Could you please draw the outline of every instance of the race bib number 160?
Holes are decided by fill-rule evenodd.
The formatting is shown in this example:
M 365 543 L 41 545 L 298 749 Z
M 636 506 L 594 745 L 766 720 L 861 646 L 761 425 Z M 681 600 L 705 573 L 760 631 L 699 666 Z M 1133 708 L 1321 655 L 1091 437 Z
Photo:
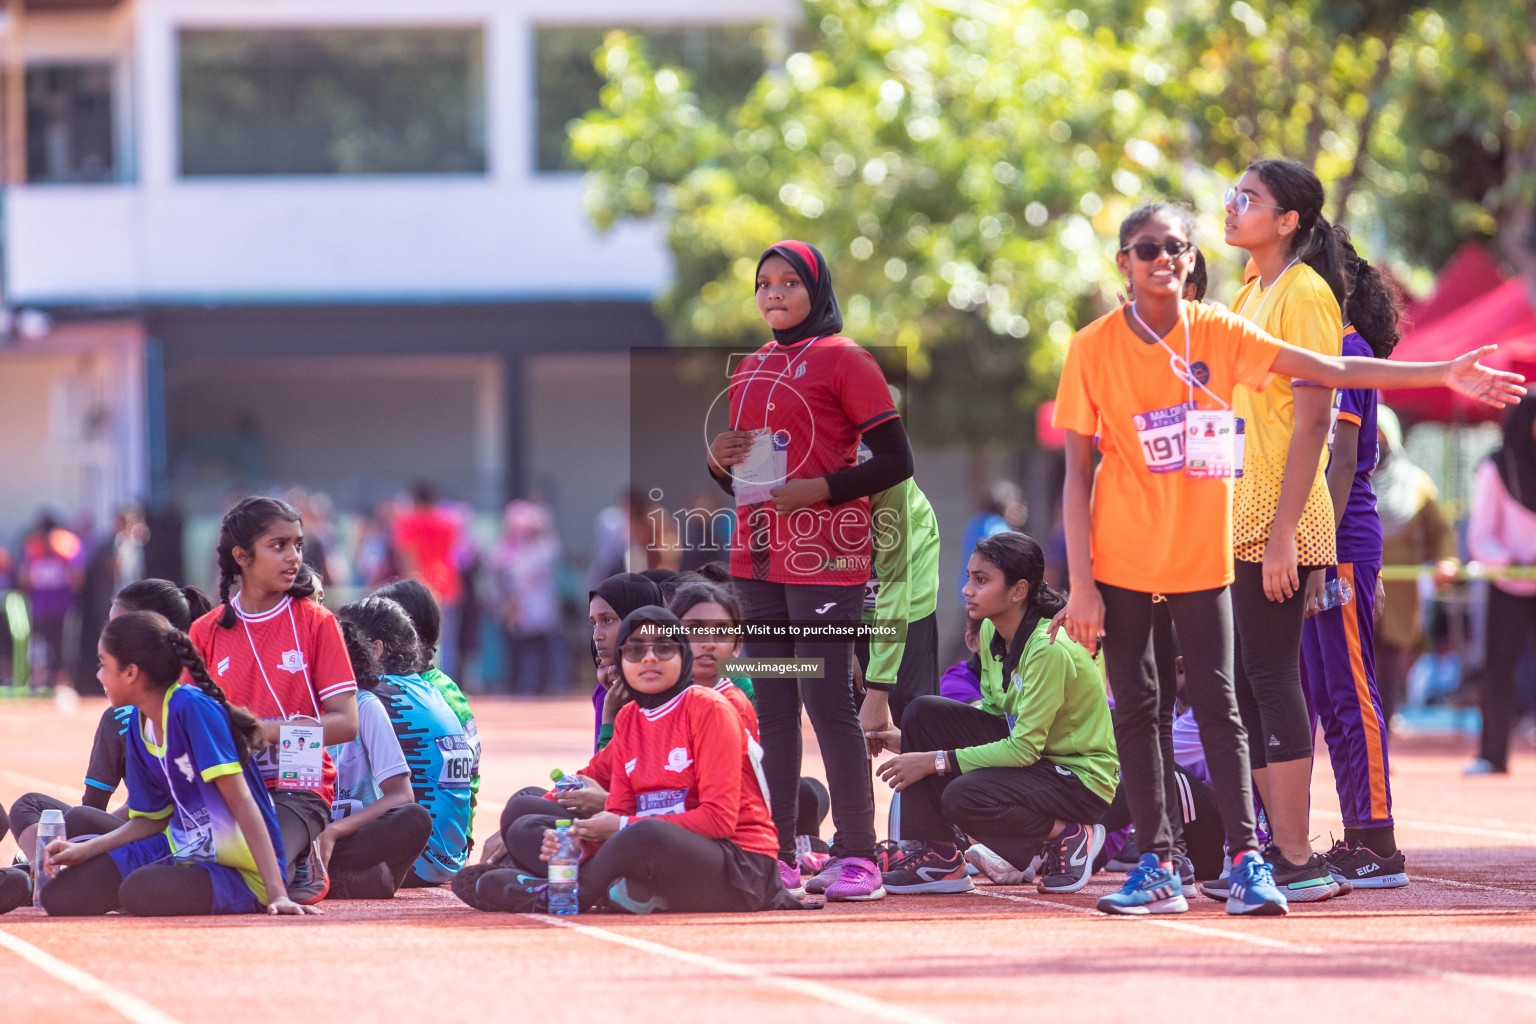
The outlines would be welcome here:
M 1133 415 L 1132 420 L 1147 468 L 1154 473 L 1178 472 L 1185 467 L 1184 430 L 1187 405 L 1182 403 L 1169 408 Z

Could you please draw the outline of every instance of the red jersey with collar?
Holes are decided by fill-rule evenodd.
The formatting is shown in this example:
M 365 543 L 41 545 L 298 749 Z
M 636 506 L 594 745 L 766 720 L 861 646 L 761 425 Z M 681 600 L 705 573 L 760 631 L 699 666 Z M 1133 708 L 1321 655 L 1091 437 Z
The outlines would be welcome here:
M 258 719 L 284 721 L 297 717 L 320 718 L 325 699 L 356 692 L 357 686 L 338 623 L 330 611 L 311 600 L 285 596 L 272 610 L 249 616 L 239 606 L 238 595 L 231 601 L 238 621 L 228 630 L 217 625 L 225 607 L 221 604 L 192 624 L 189 634 L 215 681 L 223 688 L 231 705 L 248 708 Z M 335 767 L 328 753 L 324 753 L 321 796 L 328 804 L 333 800 Z M 262 756 L 259 761 L 268 788 L 277 788 L 276 759 Z
M 760 742 L 760 731 L 755 707 L 745 693 L 728 679 L 721 679 L 712 688 L 726 698 L 737 712 L 752 741 Z
M 767 429 L 787 440 L 786 480 L 816 479 L 854 466 L 862 432 L 899 417 L 883 373 L 872 356 L 850 339 L 833 335 L 784 346 L 772 341 L 747 358 L 734 371 L 729 388 L 730 427 L 739 430 Z M 737 507 L 740 528 L 734 533 L 730 573 L 739 578 L 801 584 L 864 584 L 870 571 L 870 510 L 867 496 L 834 508 L 822 502 L 786 516 L 778 515 L 771 500 Z
M 754 745 L 733 703 L 716 691 L 693 685 L 657 709 L 644 709 L 635 704 L 626 705 L 617 716 L 614 739 L 606 749 L 612 752 L 613 776 L 605 811 L 634 818 L 664 815 L 679 826 L 711 839 L 728 839 L 746 851 L 773 856 L 778 852 L 778 839 L 751 750 Z

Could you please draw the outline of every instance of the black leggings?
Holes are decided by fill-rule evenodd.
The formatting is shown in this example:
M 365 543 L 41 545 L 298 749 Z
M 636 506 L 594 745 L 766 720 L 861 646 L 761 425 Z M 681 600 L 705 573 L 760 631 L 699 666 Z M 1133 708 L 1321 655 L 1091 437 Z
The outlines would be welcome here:
M 779 858 L 786 863 L 795 863 L 795 831 L 799 818 L 799 785 L 802 751 L 801 711 L 803 706 L 815 730 L 826 771 L 835 835 L 830 845 L 832 856 L 873 858 L 876 845 L 872 775 L 852 684 L 853 642 L 827 641 L 751 640 L 744 646 L 747 658 L 823 658 L 824 670 L 822 678 L 790 679 L 763 677 L 754 679 L 763 754 L 763 768 L 780 845 Z M 733 589 L 748 623 L 857 623 L 862 613 L 863 585 L 789 584 L 733 578 Z
M 46 810 L 59 810 L 67 812 L 73 805 L 42 793 L 29 792 L 18 798 L 12 805 L 9 816 L 10 825 L 18 839 L 21 833 L 39 822 L 42 812 Z M 26 850 L 22 852 L 30 859 L 35 851 Z M 0 828 L 0 836 L 4 835 L 4 830 Z
M 333 878 L 332 898 L 347 898 L 346 875 L 374 869 L 381 863 L 388 865 L 396 888 L 403 885 L 416 859 L 421 855 L 431 836 L 432 822 L 430 813 L 419 804 L 412 803 L 392 808 L 335 844 L 328 867 Z
M 1174 769 L 1176 799 L 1182 813 L 1176 816 L 1182 837 L 1175 845 L 1175 849 L 1189 857 L 1193 864 L 1197 879 L 1217 878 L 1223 866 L 1225 834 L 1214 791 L 1176 765 Z M 1124 828 L 1132 822 L 1124 785 L 1117 790 L 1102 823 L 1107 831 L 1114 832 Z
M 1509 594 L 1491 585 L 1487 596 L 1486 663 L 1481 686 L 1481 707 L 1482 721 L 1479 754 L 1498 771 L 1507 771 L 1511 731 L 1519 716 L 1516 698 L 1515 673 L 1521 652 L 1536 626 L 1536 597 Z
M 173 916 L 210 915 L 213 905 L 212 878 L 206 870 L 191 864 L 154 864 L 138 868 L 124 879 L 111 856 L 104 854 L 65 870 L 47 882 L 42 891 L 43 908 L 51 916 L 99 916 L 118 909 L 135 916 Z
M 1115 732 L 1122 770 L 1122 785 L 1136 828 L 1139 848 L 1167 860 L 1174 850 L 1170 811 L 1177 805 L 1171 782 L 1171 739 L 1165 756 L 1164 729 L 1171 730 L 1171 694 L 1163 694 L 1153 658 L 1153 595 L 1100 583 L 1098 587 L 1105 603 L 1104 660 L 1115 703 Z M 1196 718 L 1228 843 L 1234 854 L 1256 848 L 1247 734 L 1239 714 L 1232 684 L 1233 649 L 1232 608 L 1228 587 L 1165 595 L 1186 668 L 1186 690 Z
M 1304 589 L 1311 567 L 1297 569 L 1302 584 L 1291 597 L 1281 602 L 1270 601 L 1264 594 L 1262 564 L 1238 560 L 1235 564 L 1235 579 L 1232 590 L 1236 643 L 1234 687 L 1243 723 L 1249 737 L 1248 752 L 1251 769 L 1313 757 L 1314 735 L 1301 680 L 1300 651 L 1304 620 Z
M 957 831 L 988 847 L 1013 865 L 1029 865 L 1058 819 L 1071 823 L 1096 824 L 1109 804 L 1066 769 L 1044 758 L 1024 767 L 984 767 L 960 774 L 930 775 L 905 790 L 900 805 L 902 838 L 942 843 L 955 842 Z M 902 753 L 944 750 L 982 745 L 1008 736 L 1006 719 L 948 698 L 923 695 L 908 705 L 901 722 Z
M 611 885 L 621 878 L 642 882 L 652 893 L 665 899 L 670 912 L 737 912 L 767 909 L 764 895 L 746 892 L 730 884 L 728 842 L 710 839 L 666 821 L 651 819 L 638 822 L 612 835 L 580 870 L 578 901 L 582 910 L 590 910 L 606 897 Z

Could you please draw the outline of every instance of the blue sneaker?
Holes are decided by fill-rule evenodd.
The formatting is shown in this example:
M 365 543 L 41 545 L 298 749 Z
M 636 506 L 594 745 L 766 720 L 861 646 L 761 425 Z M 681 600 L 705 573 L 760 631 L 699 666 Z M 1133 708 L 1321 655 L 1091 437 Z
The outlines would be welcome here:
M 648 893 L 644 884 L 621 877 L 612 884 L 608 891 L 608 899 L 614 905 L 632 914 L 641 915 L 664 911 L 669 908 L 667 902 L 660 894 Z
M 1230 873 L 1226 909 L 1228 915 L 1281 916 L 1288 914 L 1287 897 L 1275 884 L 1272 866 L 1257 851 L 1249 851 L 1240 855 L 1234 862 Z
M 1182 881 L 1177 871 L 1164 868 L 1155 854 L 1147 853 L 1142 855 L 1139 864 L 1127 872 L 1127 880 L 1119 891 L 1100 898 L 1096 908 L 1103 913 L 1137 915 L 1187 912 L 1188 905 L 1182 891 Z

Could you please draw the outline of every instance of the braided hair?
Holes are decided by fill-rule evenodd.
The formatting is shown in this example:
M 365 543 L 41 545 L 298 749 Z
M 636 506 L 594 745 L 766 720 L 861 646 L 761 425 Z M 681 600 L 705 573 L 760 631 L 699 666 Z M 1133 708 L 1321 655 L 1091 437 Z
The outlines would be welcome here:
M 242 500 L 226 513 L 221 522 L 216 551 L 220 576 L 219 596 L 224 608 L 217 625 L 231 630 L 238 620 L 231 599 L 231 588 L 241 576 L 241 567 L 233 554 L 237 547 L 251 551 L 259 539 L 272 523 L 279 521 L 301 523 L 303 518 L 288 502 L 274 498 L 254 496 Z M 288 594 L 297 598 L 311 598 L 317 591 L 317 581 L 313 571 L 302 564 Z
M 218 703 L 226 712 L 239 759 L 242 763 L 266 745 L 260 723 L 248 709 L 230 706 L 225 694 L 208 673 L 204 662 L 188 635 L 175 627 L 162 615 L 148 611 L 130 611 L 110 620 L 104 629 L 101 638 L 101 647 L 121 665 L 137 665 L 151 683 L 164 690 L 174 685 L 185 671 L 204 694 Z

